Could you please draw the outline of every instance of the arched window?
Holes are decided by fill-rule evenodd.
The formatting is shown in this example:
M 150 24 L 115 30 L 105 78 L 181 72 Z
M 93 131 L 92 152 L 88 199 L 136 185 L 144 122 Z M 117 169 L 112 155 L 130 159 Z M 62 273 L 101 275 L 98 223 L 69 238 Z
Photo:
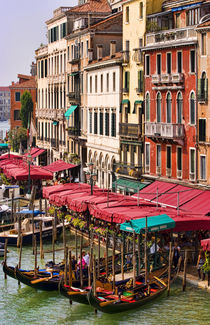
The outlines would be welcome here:
M 167 118 L 167 123 L 171 123 L 171 106 L 172 100 L 171 93 L 169 92 L 167 93 L 166 102 Z
M 190 99 L 190 124 L 195 124 L 195 93 L 193 92 L 191 92 Z
M 182 122 L 182 103 L 183 105 L 182 95 L 180 91 L 177 96 L 177 123 L 181 124 Z
M 206 72 L 203 72 L 201 76 L 201 79 L 198 80 L 198 99 L 199 101 L 203 101 L 206 102 L 208 98 L 208 80 L 206 76 Z
M 145 118 L 146 122 L 149 122 L 150 120 L 150 96 L 148 92 L 146 95 L 146 105 Z
M 157 122 L 160 123 L 161 121 L 161 93 L 159 92 L 158 91 L 156 100 L 157 110 Z

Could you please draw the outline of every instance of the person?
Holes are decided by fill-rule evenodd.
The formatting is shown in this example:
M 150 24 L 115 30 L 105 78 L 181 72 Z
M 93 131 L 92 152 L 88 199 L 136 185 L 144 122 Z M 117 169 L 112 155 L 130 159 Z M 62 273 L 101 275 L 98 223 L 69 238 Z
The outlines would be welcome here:
M 83 257 L 83 255 L 81 259 L 79 255 L 79 258 L 77 264 L 76 278 L 79 279 L 80 277 L 80 265 L 82 262 L 82 271 L 83 271 L 85 266 L 85 262 Z
M 201 270 L 205 262 L 205 254 L 202 248 L 199 253 L 197 264 L 198 275 L 200 280 L 201 280 Z M 205 280 L 205 273 L 203 273 L 203 276 L 202 280 Z
M 77 265 L 76 259 L 74 254 L 72 257 L 72 270 L 75 270 L 76 268 L 76 263 Z
M 180 255 L 180 247 L 179 247 L 177 242 L 175 242 L 173 250 L 173 262 L 175 269 L 177 266 Z
M 154 254 L 155 252 L 155 242 L 153 242 L 152 246 L 150 248 L 150 254 Z M 159 251 L 160 247 L 159 248 L 158 244 L 156 244 L 157 252 Z
M 85 262 L 88 268 L 90 262 L 90 258 L 89 253 L 88 251 L 84 256 L 85 257 L 83 257 Z

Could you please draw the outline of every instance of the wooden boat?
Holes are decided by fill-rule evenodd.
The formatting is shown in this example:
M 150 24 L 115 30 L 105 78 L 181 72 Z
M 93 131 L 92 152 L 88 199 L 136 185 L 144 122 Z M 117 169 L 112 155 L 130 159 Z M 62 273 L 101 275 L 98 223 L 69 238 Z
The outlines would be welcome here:
M 136 281 L 136 286 L 128 288 L 128 283 L 126 284 L 118 285 L 114 293 L 103 296 L 96 292 L 95 296 L 92 288 L 88 294 L 88 300 L 90 305 L 96 309 L 106 313 L 118 313 L 137 308 L 155 299 L 163 294 L 167 289 L 168 275 L 168 271 L 167 269 L 158 277 L 153 274 L 149 279 L 149 284 L 145 284 L 145 281 Z
M 55 219 L 53 217 L 39 216 L 35 217 L 34 218 L 34 233 L 37 239 L 37 241 L 39 241 L 40 235 L 40 222 L 42 222 L 42 238 L 44 239 L 52 237 L 52 233 L 53 227 L 52 221 Z M 30 244 L 32 243 L 33 231 L 32 227 L 33 223 L 31 215 L 29 218 L 25 218 L 22 222 L 21 228 L 21 232 L 23 240 L 22 243 L 23 245 Z M 0 232 L 0 242 L 1 242 L 5 243 L 6 237 L 8 240 L 8 245 L 12 246 L 16 246 L 17 245 L 18 237 L 18 222 L 14 223 L 14 228 L 6 231 Z M 56 225 L 57 231 L 59 233 L 61 233 L 62 229 L 62 224 L 60 223 Z

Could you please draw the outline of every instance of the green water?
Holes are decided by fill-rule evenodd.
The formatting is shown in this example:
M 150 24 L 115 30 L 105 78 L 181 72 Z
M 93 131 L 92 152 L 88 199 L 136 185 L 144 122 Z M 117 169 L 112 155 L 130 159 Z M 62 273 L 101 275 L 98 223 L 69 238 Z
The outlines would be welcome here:
M 188 286 L 185 294 L 181 290 L 181 283 L 177 282 L 172 287 L 170 298 L 163 297 L 139 309 L 124 313 L 111 315 L 99 313 L 95 315 L 91 307 L 74 303 L 71 307 L 68 300 L 57 292 L 47 292 L 39 291 L 21 284 L 20 288 L 16 280 L 9 278 L 5 281 L 1 265 L 0 267 L 0 325 L 26 325 L 30 324 L 34 325 L 57 324 L 61 325 L 74 324 L 84 325 L 99 324 L 103 325 L 132 324 L 160 325 L 164 324 L 174 325 L 189 324 L 210 325 L 210 293 Z M 33 268 L 34 260 L 30 247 L 23 248 L 22 267 L 27 268 Z M 18 250 L 11 247 L 8 256 L 8 265 L 16 265 L 18 261 Z M 60 251 L 55 253 L 58 262 L 63 258 L 63 252 Z M 48 252 L 45 256 L 45 261 L 52 260 L 52 254 Z M 73 237 L 68 237 L 68 244 L 74 245 Z M 44 243 L 45 250 L 52 248 L 50 244 Z M 39 266 L 41 267 L 45 265 L 39 261 Z

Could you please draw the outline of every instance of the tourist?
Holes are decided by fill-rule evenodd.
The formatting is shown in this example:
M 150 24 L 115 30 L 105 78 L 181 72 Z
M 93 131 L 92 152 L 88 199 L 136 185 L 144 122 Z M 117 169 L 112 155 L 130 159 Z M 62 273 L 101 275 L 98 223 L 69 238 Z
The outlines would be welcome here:
M 173 250 L 173 262 L 175 269 L 177 266 L 180 255 L 180 247 L 179 247 L 177 242 L 175 242 Z
M 90 262 L 90 258 L 89 253 L 88 251 L 84 256 L 85 257 L 83 257 L 85 262 L 88 268 Z
M 77 265 L 76 278 L 79 279 L 80 277 L 80 265 L 82 261 L 82 272 L 84 270 L 85 266 L 85 261 L 83 257 L 82 256 L 82 260 L 80 259 L 80 255 L 77 263 Z
M 75 270 L 76 268 L 76 263 L 77 265 L 76 259 L 74 254 L 72 257 L 72 270 Z
M 202 248 L 199 253 L 197 264 L 198 275 L 200 280 L 201 280 L 201 270 L 205 262 L 205 254 Z M 202 281 L 203 280 L 205 280 L 205 273 L 203 273 Z

